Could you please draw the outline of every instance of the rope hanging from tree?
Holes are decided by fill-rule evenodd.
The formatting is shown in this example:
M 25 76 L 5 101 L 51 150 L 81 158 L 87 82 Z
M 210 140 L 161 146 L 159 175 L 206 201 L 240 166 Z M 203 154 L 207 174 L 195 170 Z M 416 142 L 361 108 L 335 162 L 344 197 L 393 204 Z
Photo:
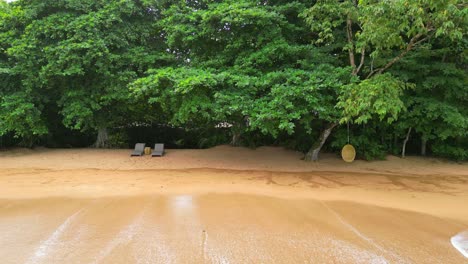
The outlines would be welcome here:
M 350 139 L 349 126 L 349 120 L 347 123 L 347 143 L 349 144 L 350 143 Z

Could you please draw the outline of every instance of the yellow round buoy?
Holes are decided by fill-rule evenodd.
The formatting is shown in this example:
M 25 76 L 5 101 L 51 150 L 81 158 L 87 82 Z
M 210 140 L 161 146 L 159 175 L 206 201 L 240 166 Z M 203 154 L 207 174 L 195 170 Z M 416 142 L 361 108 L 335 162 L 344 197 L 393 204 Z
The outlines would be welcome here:
M 345 162 L 349 162 L 349 163 L 354 161 L 356 154 L 355 148 L 352 145 L 348 144 L 343 147 L 341 152 L 342 158 Z

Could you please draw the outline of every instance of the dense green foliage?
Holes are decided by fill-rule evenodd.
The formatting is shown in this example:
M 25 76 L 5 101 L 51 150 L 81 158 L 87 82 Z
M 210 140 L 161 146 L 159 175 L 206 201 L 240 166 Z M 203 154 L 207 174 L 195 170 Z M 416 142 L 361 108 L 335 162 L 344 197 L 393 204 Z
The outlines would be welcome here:
M 0 145 L 44 145 L 52 147 L 79 147 L 91 145 L 98 147 L 127 147 L 138 141 L 163 141 L 171 147 L 206 147 L 226 143 L 251 146 L 267 145 L 281 145 L 307 152 L 306 159 L 316 160 L 322 147 L 337 152 L 348 140 L 347 124 L 350 124 L 350 142 L 356 146 L 359 157 L 366 159 L 383 158 L 387 153 L 401 154 L 404 142 L 410 153 L 430 154 L 461 160 L 468 159 L 468 123 L 467 46 L 468 10 L 461 0 L 381 1 L 368 0 L 270 1 L 239 0 L 157 1 L 140 0 L 92 1 L 64 0 L 19 0 L 10 3 L 0 2 Z

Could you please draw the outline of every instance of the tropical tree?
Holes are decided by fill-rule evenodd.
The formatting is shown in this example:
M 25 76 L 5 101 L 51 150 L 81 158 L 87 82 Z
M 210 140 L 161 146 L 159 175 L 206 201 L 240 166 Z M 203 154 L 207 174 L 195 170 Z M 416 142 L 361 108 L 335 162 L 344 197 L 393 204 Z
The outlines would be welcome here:
M 468 114 L 466 106 L 468 102 L 468 96 L 466 70 L 466 41 L 454 42 L 446 39 L 433 42 L 403 59 L 399 65 L 391 70 L 399 77 L 415 84 L 415 88 L 405 92 L 404 97 L 405 104 L 408 109 L 400 118 L 398 125 L 406 130 L 412 129 L 420 138 L 420 154 L 425 156 L 427 152 L 427 144 L 433 142 L 443 142 L 450 145 L 447 139 L 455 140 L 468 135 Z
M 321 139 L 326 138 L 330 134 L 330 130 L 340 122 L 346 122 L 353 121 L 357 123 L 366 122 L 376 116 L 381 120 L 385 119 L 389 122 L 393 122 L 404 108 L 404 104 L 401 99 L 402 91 L 413 86 L 406 83 L 387 71 L 394 65 L 399 62 L 412 51 L 420 49 L 422 45 L 434 38 L 449 38 L 453 40 L 462 40 L 467 19 L 465 5 L 462 1 L 419 1 L 415 2 L 401 1 L 348 0 L 344 1 L 328 0 L 319 0 L 314 6 L 306 10 L 302 15 L 316 35 L 315 44 L 320 45 L 336 46 L 336 54 L 347 60 L 350 67 L 350 73 L 353 77 L 351 82 L 340 91 L 339 101 L 337 105 L 342 111 L 342 118 L 330 123 L 322 133 Z M 311 159 L 316 161 L 319 149 L 311 149 Z
M 31 146 L 35 137 L 46 134 L 47 130 L 42 113 L 44 106 L 49 99 L 48 94 L 35 89 L 29 82 L 23 80 L 23 73 L 19 68 L 16 61 L 12 60 L 9 55 L 9 51 L 14 45 L 13 43 L 20 37 L 25 28 L 21 21 L 28 20 L 28 15 L 20 6 L 16 6 L 2 1 L 0 4 L 0 136 L 12 132 L 14 136 L 22 139 L 22 145 Z M 33 54 L 25 54 L 23 57 L 25 63 L 32 64 L 35 57 Z M 35 75 L 36 71 L 25 73 L 31 76 Z M 20 45 L 26 46 L 25 43 Z
M 29 115 L 39 120 L 41 108 L 47 100 L 58 105 L 63 116 L 63 122 L 67 127 L 84 131 L 89 130 L 98 132 L 95 147 L 106 147 L 107 127 L 124 124 L 131 121 L 128 111 L 130 98 L 126 85 L 144 72 L 148 67 L 166 63 L 170 57 L 164 50 L 164 45 L 154 23 L 156 19 L 153 11 L 139 1 L 64 1 L 19 1 L 11 4 L 12 8 L 19 11 L 3 21 L 7 25 L 18 23 L 12 30 L 5 29 L 4 34 L 10 37 L 10 46 L 5 50 L 13 65 L 11 71 L 21 80 L 21 84 L 14 93 L 5 95 L 14 98 L 34 98 L 43 104 L 29 103 L 37 109 L 36 115 Z M 11 121 L 9 128 L 17 130 L 26 119 L 17 114 Z M 31 91 L 40 95 L 29 94 Z M 28 106 L 23 101 L 20 105 Z M 42 128 L 41 133 L 47 132 Z M 10 103 L 14 100 L 8 99 Z
M 147 97 L 150 103 L 156 103 L 172 116 L 171 123 L 178 124 L 193 122 L 206 123 L 213 125 L 224 123 L 231 126 L 232 144 L 238 145 L 243 132 L 257 129 L 267 134 L 277 135 L 279 130 L 291 130 L 291 119 L 299 119 L 300 113 L 286 112 L 272 106 L 274 99 L 278 102 L 276 106 L 282 107 L 279 101 L 283 95 L 279 90 L 293 88 L 298 97 L 303 95 L 304 82 L 310 77 L 304 67 L 311 68 L 309 62 L 314 56 L 305 24 L 297 15 L 307 6 L 299 1 L 291 2 L 278 1 L 266 2 L 261 6 L 253 0 L 215 2 L 209 1 L 191 1 L 177 2 L 169 6 L 163 13 L 164 17 L 161 21 L 170 51 L 179 58 L 179 68 L 158 69 L 150 71 L 148 76 L 134 82 L 131 87 L 135 94 Z
M 71 133 L 84 137 L 79 146 L 90 145 L 94 136 L 96 147 L 129 145 L 125 140 L 141 127 L 154 136 L 149 127 L 176 131 L 170 139 L 189 147 L 230 141 L 234 145 L 254 146 L 264 144 L 288 145 L 306 153 L 305 160 L 317 160 L 323 147 L 337 151 L 347 141 L 348 124 L 360 157 L 367 159 L 382 158 L 389 152 L 405 155 L 407 146 L 412 154 L 418 147 L 422 155 L 428 153 L 466 160 L 468 143 L 466 55 L 467 46 L 466 31 L 468 21 L 466 4 L 460 0 L 436 1 L 317 0 L 273 0 L 269 1 L 237 0 L 131 1 L 19 0 L 8 3 L 0 0 L 0 137 L 27 146 L 35 144 L 65 145 L 61 139 Z M 327 144 L 330 134 L 332 142 Z

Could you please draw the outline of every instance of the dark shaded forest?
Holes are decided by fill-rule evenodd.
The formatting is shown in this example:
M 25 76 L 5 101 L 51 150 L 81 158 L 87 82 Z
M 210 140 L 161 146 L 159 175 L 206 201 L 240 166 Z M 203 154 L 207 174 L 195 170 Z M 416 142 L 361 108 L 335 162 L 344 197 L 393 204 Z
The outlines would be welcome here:
M 138 142 L 164 142 L 170 148 L 204 148 L 222 144 L 253 147 L 265 145 L 283 146 L 304 152 L 306 160 L 317 160 L 321 151 L 338 152 L 348 141 L 356 147 L 358 157 L 367 160 L 384 158 L 386 154 L 405 155 L 428 155 L 459 160 L 468 160 L 468 103 L 467 46 L 468 10 L 466 2 L 457 0 L 385 1 L 367 0 L 323 1 L 184 0 L 136 1 L 72 0 L 20 0 L 8 3 L 0 0 L 0 148 L 44 146 L 54 148 L 94 147 L 101 148 L 127 148 Z

